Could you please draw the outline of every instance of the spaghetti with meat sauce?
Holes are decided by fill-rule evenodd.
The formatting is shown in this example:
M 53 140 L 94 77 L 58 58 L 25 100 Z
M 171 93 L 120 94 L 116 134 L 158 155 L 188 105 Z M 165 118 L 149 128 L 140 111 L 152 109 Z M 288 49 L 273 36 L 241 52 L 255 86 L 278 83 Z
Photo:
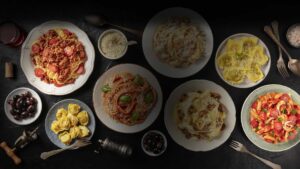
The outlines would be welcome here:
M 34 69 L 35 75 L 43 81 L 50 84 L 54 84 L 55 86 L 60 87 L 65 85 L 74 83 L 77 78 L 82 74 L 84 74 L 85 70 L 84 65 L 87 58 L 84 47 L 75 34 L 66 29 L 57 28 L 59 29 L 51 29 L 47 32 L 42 35 L 37 41 L 33 43 L 30 54 L 32 61 L 34 65 Z

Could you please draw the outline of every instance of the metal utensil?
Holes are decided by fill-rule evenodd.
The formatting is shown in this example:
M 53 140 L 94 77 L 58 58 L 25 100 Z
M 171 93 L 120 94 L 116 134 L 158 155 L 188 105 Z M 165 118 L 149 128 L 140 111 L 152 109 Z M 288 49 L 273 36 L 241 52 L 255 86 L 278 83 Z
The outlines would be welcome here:
M 41 153 L 40 158 L 41 156 L 41 159 L 45 160 L 50 157 L 60 153 L 66 150 L 77 149 L 83 147 L 84 147 L 91 144 L 91 142 L 87 140 L 81 139 L 79 140 L 78 140 L 72 145 L 68 147 L 62 149 L 58 149 L 46 152 Z
M 252 156 L 263 162 L 263 163 L 267 165 L 273 169 L 281 169 L 281 166 L 277 164 L 273 163 L 272 162 L 262 158 L 254 154 L 247 150 L 247 149 L 244 145 L 237 141 L 233 140 L 232 141 L 230 144 L 230 147 L 237 151 L 244 153 L 250 154 Z
M 39 127 L 38 127 L 31 131 L 27 130 L 25 130 L 23 131 L 21 136 L 17 138 L 16 142 L 15 140 L 14 148 L 10 148 L 5 141 L 0 144 L 0 146 L 6 153 L 14 162 L 17 166 L 18 165 L 22 162 L 21 158 L 16 155 L 15 152 L 18 150 L 22 149 L 27 145 L 38 138 L 37 131 Z
M 118 154 L 122 156 L 127 156 L 127 157 L 131 156 L 133 151 L 131 147 L 129 145 L 117 143 L 107 138 L 103 139 L 105 140 L 100 139 L 98 140 L 99 144 L 99 146 L 97 150 L 95 150 L 96 153 L 100 153 L 103 150 L 107 150 Z
M 288 67 L 295 75 L 300 76 L 300 61 L 297 59 L 293 59 L 287 51 L 274 35 L 270 26 L 266 26 L 265 25 L 264 30 L 271 38 L 284 52 L 288 57 L 289 59 L 288 63 Z
M 140 37 L 142 37 L 142 32 L 134 29 L 118 25 L 114 24 L 111 23 L 104 19 L 103 17 L 94 15 L 89 15 L 84 17 L 85 21 L 91 24 L 98 26 L 110 25 L 118 28 L 128 32 L 136 35 Z
M 277 68 L 282 77 L 285 78 L 289 77 L 289 74 L 287 70 L 286 66 L 282 57 L 282 51 L 280 47 L 278 47 L 279 59 L 278 57 L 277 64 Z M 280 41 L 279 30 L 279 23 L 277 21 L 273 21 L 271 24 L 273 31 L 275 35 L 278 40 L 279 41 Z

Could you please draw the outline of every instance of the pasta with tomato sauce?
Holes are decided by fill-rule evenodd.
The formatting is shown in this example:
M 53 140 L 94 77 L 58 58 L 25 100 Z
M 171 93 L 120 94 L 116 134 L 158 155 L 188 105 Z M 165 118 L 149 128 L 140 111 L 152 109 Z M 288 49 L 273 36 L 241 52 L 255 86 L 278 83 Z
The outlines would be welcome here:
M 253 102 L 250 111 L 250 123 L 252 130 L 256 132 L 259 135 L 266 141 L 273 144 L 286 142 L 295 138 L 297 134 L 297 130 L 300 126 L 300 106 L 294 102 L 290 95 L 286 93 L 281 93 L 271 92 L 263 95 L 259 96 L 257 100 Z
M 157 95 L 155 89 L 151 86 L 147 80 L 138 74 L 134 75 L 128 72 L 124 72 L 115 75 L 106 80 L 105 85 L 102 86 L 102 104 L 106 113 L 111 117 L 117 121 L 126 125 L 130 126 L 142 123 L 145 121 L 149 113 L 153 107 L 156 103 L 156 99 Z
M 84 65 L 87 58 L 84 47 L 75 34 L 66 29 L 56 28 L 58 29 L 50 29 L 45 33 L 35 42 L 33 44 L 31 48 L 31 58 L 34 65 L 34 69 L 35 75 L 43 81 L 50 84 L 54 84 L 55 86 L 60 87 L 65 85 L 74 83 L 77 78 L 82 74 L 84 74 L 85 70 Z

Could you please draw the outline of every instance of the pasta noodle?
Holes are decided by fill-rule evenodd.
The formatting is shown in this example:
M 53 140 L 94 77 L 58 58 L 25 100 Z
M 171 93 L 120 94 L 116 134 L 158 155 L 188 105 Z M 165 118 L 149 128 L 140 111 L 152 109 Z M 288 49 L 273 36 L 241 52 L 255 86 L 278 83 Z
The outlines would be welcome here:
M 68 84 L 74 83 L 79 76 L 84 73 L 84 64 L 87 58 L 84 47 L 75 34 L 66 29 L 57 28 L 59 29 L 51 29 L 40 37 L 37 41 L 33 43 L 30 54 L 32 61 L 34 65 L 34 69 L 35 75 L 43 81 L 47 83 L 52 83 L 59 87 Z
M 121 73 L 115 75 L 107 80 L 102 88 L 102 104 L 106 113 L 108 113 L 111 117 L 119 122 L 130 126 L 144 122 L 147 117 L 149 112 L 156 102 L 156 92 L 148 82 L 148 81 L 139 75 L 134 75 L 130 73 L 125 72 Z

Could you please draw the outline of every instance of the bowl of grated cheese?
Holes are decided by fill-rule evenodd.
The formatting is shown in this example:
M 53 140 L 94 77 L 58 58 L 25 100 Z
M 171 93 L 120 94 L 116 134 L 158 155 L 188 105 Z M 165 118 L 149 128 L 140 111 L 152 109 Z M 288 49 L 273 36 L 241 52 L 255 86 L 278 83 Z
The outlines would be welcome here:
M 129 45 L 136 44 L 136 42 L 134 41 L 128 41 L 125 35 L 121 31 L 114 29 L 109 29 L 105 31 L 99 36 L 98 43 L 98 48 L 100 52 L 105 58 L 115 60 L 120 58 L 124 56 L 127 51 Z

